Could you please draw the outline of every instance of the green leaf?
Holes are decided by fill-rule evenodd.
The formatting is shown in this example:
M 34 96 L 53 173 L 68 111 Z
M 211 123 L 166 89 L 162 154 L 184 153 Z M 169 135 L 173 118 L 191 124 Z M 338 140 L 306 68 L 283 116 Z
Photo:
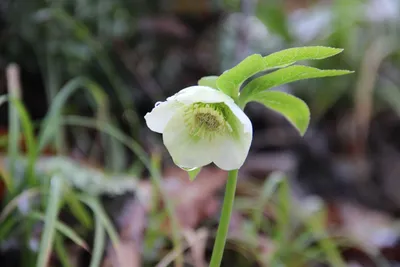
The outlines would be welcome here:
M 222 74 L 218 78 L 216 82 L 218 88 L 226 94 L 230 96 L 234 99 L 236 99 L 238 95 L 239 90 L 242 84 L 249 78 L 255 74 L 265 69 L 265 61 L 263 57 L 257 53 L 246 58 L 234 67 L 226 71 Z
M 249 78 L 258 73 L 269 69 L 286 67 L 300 60 L 314 60 L 323 59 L 337 54 L 343 51 L 343 49 L 319 46 L 313 46 L 309 47 L 303 47 L 286 49 L 269 55 L 264 57 L 258 54 L 254 54 L 246 58 L 234 67 L 226 71 L 220 76 L 218 78 L 216 82 L 218 88 L 234 99 L 236 99 L 241 86 Z
M 267 107 L 283 115 L 299 132 L 302 136 L 306 132 L 310 119 L 310 112 L 307 104 L 300 99 L 292 95 L 286 93 L 275 91 L 266 91 L 251 96 L 251 101 L 255 101 L 263 104 Z
M 316 68 L 305 66 L 299 65 L 294 66 L 290 66 L 286 68 L 278 70 L 266 75 L 260 77 L 253 80 L 246 85 L 243 89 L 241 93 L 240 99 L 242 103 L 247 103 L 246 99 L 252 95 L 277 86 L 289 83 L 300 80 L 315 78 L 327 77 L 343 75 L 347 74 L 352 73 L 352 71 L 344 70 L 321 70 Z
M 281 68 L 293 64 L 298 61 L 305 60 L 317 60 L 327 58 L 335 55 L 341 53 L 343 49 L 329 47 L 319 46 L 308 46 L 310 47 L 305 47 L 291 48 L 276 52 L 264 57 L 265 63 L 267 69 L 274 68 Z
M 218 89 L 217 84 L 217 82 L 218 76 L 205 76 L 198 81 L 198 85 L 212 87 L 210 88 Z
M 194 181 L 197 176 L 200 172 L 202 168 L 200 167 L 198 168 L 196 168 L 192 170 L 189 170 L 187 171 L 189 176 L 190 181 Z

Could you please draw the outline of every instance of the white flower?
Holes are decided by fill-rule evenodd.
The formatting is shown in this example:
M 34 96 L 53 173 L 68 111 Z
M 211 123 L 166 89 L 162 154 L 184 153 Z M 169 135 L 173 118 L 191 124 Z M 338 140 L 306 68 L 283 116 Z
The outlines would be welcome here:
M 220 168 L 224 170 L 231 170 L 238 169 L 243 165 L 248 153 L 252 139 L 252 126 L 251 122 L 244 112 L 234 103 L 233 99 L 221 92 L 210 87 L 202 86 L 192 86 L 182 90 L 176 94 L 170 97 L 164 102 L 158 102 L 150 113 L 146 114 L 145 119 L 148 127 L 153 131 L 163 134 L 163 141 L 176 165 L 182 168 L 189 169 L 195 168 L 207 165 L 213 162 Z

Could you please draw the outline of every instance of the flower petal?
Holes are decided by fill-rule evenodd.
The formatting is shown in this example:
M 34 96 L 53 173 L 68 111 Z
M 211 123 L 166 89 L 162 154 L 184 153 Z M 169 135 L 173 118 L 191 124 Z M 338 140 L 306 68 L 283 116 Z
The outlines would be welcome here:
M 230 109 L 243 126 L 243 129 L 244 133 L 248 133 L 252 136 L 253 129 L 252 124 L 250 120 L 243 110 L 238 107 L 235 103 L 231 103 L 227 102 L 229 103 L 225 103 Z
M 175 164 L 182 168 L 194 168 L 204 166 L 209 164 L 212 162 L 210 152 L 212 145 L 207 139 L 196 139 L 191 137 L 184 122 L 184 116 L 183 109 L 180 109 L 169 121 L 166 126 L 163 133 L 163 141 Z
M 238 169 L 242 166 L 244 162 L 247 157 L 250 147 L 252 139 L 252 133 L 245 133 L 244 131 L 240 131 L 241 135 L 239 139 L 227 136 L 222 136 L 214 141 L 214 148 L 212 153 L 213 161 L 219 168 L 227 171 L 232 170 Z
M 167 101 L 163 102 L 157 102 L 155 106 L 152 110 L 152 111 L 146 114 L 144 118 L 145 118 L 147 126 L 153 131 L 156 132 L 161 133 L 163 132 L 166 125 L 172 117 L 182 105 L 181 103 L 174 101 Z
M 213 162 L 220 168 L 224 170 L 231 170 L 238 169 L 242 166 L 244 162 L 247 157 L 251 144 L 253 136 L 253 129 L 252 124 L 250 120 L 244 112 L 234 103 L 226 103 L 234 115 L 228 118 L 228 123 L 233 127 L 237 127 L 237 129 L 233 129 L 235 133 L 235 135 L 228 136 L 230 135 L 221 136 L 215 140 L 215 148 L 213 154 Z
M 206 86 L 191 86 L 182 90 L 176 94 L 166 100 L 171 100 L 173 99 L 182 103 L 187 104 L 191 104 L 196 102 L 209 103 L 234 103 L 233 99 L 227 95 L 220 91 Z

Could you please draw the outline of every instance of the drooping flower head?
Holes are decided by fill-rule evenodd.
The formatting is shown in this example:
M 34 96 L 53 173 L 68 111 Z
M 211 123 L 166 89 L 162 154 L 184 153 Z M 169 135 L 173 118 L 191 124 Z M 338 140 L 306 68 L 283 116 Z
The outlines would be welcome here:
M 148 127 L 153 131 L 163 134 L 163 141 L 175 164 L 182 168 L 191 169 L 204 166 L 213 162 L 220 168 L 224 170 L 231 170 L 238 169 L 243 165 L 248 153 L 252 139 L 252 125 L 249 119 L 243 111 L 235 104 L 234 100 L 222 92 L 210 87 L 202 86 L 192 86 L 182 90 L 176 94 L 170 97 L 164 102 L 157 102 L 152 111 L 146 114 L 145 119 Z

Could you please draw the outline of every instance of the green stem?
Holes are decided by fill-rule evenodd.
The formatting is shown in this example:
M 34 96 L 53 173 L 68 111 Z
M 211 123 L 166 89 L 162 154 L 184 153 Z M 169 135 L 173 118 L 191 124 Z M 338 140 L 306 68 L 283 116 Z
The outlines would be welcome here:
M 229 226 L 235 195 L 237 179 L 238 170 L 234 170 L 229 172 L 228 177 L 224 199 L 219 225 L 217 233 L 216 239 L 213 250 L 210 265 L 210 267 L 219 267 L 221 263 L 222 258 L 228 233 Z

